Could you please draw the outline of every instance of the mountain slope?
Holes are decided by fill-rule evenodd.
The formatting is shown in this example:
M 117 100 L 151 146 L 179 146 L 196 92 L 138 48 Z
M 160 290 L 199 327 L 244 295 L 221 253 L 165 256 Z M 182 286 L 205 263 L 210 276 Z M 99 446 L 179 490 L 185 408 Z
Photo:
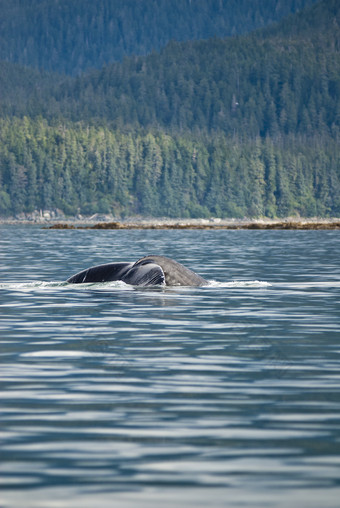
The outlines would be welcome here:
M 1 116 L 8 115 L 31 115 L 42 114 L 45 109 L 44 104 L 48 103 L 55 87 L 65 79 L 61 76 L 40 71 L 13 63 L 4 61 L 0 61 L 0 112 Z
M 283 37 L 291 39 L 298 38 L 302 38 L 313 39 L 317 33 L 318 38 L 322 40 L 324 34 L 329 39 L 329 33 L 336 38 L 332 41 L 339 51 L 339 29 L 340 23 L 339 4 L 339 0 L 326 0 L 322 1 L 318 1 L 309 8 L 288 17 L 279 23 L 270 25 L 262 30 L 264 37 Z
M 280 136 L 290 134 L 337 133 L 340 126 L 340 84 L 339 3 L 334 0 L 324 0 L 288 21 L 277 25 L 275 30 L 262 31 L 246 36 L 229 39 L 215 39 L 182 43 L 172 42 L 158 54 L 154 53 L 146 57 L 134 57 L 74 79 L 68 79 L 51 91 L 51 97 L 45 109 L 50 116 L 61 116 L 73 121 L 104 122 L 115 128 L 125 127 L 155 129 L 160 128 L 172 131 L 210 132 L 221 131 L 229 135 L 248 136 Z
M 76 75 L 89 68 L 100 68 L 103 64 L 121 60 L 125 55 L 140 54 L 147 54 L 166 45 L 169 40 L 181 41 L 214 37 L 223 37 L 248 32 L 277 20 L 312 3 L 316 0 L 139 0 L 29 0 L 0 0 L 0 59 L 20 63 L 27 66 Z

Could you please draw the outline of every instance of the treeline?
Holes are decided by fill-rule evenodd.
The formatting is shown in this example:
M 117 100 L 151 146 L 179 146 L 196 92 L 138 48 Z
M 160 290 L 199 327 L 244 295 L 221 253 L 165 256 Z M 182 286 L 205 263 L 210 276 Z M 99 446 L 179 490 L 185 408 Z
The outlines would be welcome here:
M 161 48 L 170 40 L 179 41 L 231 36 L 252 31 L 257 28 L 265 26 L 313 3 L 315 0 L 140 0 L 29 0 L 0 0 L 0 59 L 19 63 L 26 66 L 74 75 L 78 74 L 89 68 L 99 68 L 108 63 L 122 60 L 125 55 L 144 55 Z
M 51 126 L 42 118 L 34 120 L 14 118 L 0 121 L 0 215 L 13 215 L 38 209 L 61 209 L 67 214 L 102 212 L 122 216 L 137 214 L 153 216 L 186 217 L 206 217 L 210 216 L 231 217 L 257 216 L 280 217 L 298 214 L 305 216 L 340 216 L 340 154 L 335 141 L 321 142 L 315 138 L 306 143 L 296 138 L 286 138 L 285 143 L 259 138 L 249 141 L 231 140 L 221 134 L 208 138 L 145 133 L 126 134 L 101 127 L 90 127 L 80 124 L 62 124 Z

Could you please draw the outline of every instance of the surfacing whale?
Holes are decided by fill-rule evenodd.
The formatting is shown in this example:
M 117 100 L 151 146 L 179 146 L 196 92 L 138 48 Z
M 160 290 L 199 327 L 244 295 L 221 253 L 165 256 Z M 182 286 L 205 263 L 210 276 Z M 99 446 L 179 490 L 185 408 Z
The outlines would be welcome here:
M 206 280 L 191 270 L 185 267 L 181 264 L 169 258 L 162 256 L 151 256 L 144 256 L 135 263 L 123 262 L 109 263 L 88 268 L 74 275 L 67 280 L 68 283 L 90 283 L 114 281 L 122 281 L 130 285 L 143 286 L 161 285 L 172 286 L 200 286 L 208 284 Z

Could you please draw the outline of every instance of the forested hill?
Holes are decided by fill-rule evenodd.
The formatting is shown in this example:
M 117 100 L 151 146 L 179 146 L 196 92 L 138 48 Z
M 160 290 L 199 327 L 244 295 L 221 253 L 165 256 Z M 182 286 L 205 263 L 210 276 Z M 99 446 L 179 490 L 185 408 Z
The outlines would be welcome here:
M 50 118 L 57 117 L 77 121 L 104 123 L 112 128 L 130 128 L 163 129 L 169 132 L 211 133 L 217 131 L 240 138 L 262 136 L 281 137 L 287 135 L 338 135 L 340 124 L 340 3 L 336 0 L 324 0 L 310 8 L 302 15 L 297 14 L 288 21 L 277 25 L 275 30 L 262 31 L 246 36 L 229 39 L 214 39 L 182 43 L 169 43 L 161 52 L 144 57 L 133 57 L 78 78 L 68 78 L 46 91 L 41 83 L 39 94 L 34 93 L 24 106 L 30 115 L 41 114 Z M 21 103 L 16 99 L 12 104 L 13 111 L 20 114 Z
M 144 55 L 161 48 L 170 40 L 182 41 L 214 37 L 224 37 L 249 32 L 257 28 L 265 26 L 313 3 L 316 0 L 107 0 L 0 0 L 0 59 L 20 63 L 26 66 L 75 75 L 89 68 L 99 68 L 105 63 L 122 60 L 125 55 Z
M 278 24 L 272 24 L 262 30 L 264 37 L 276 37 L 292 39 L 297 37 L 302 38 L 313 39 L 316 35 L 321 41 L 324 33 L 328 41 L 332 41 L 333 48 L 339 49 L 339 27 L 340 23 L 339 14 L 339 4 L 338 0 L 327 0 L 314 3 L 311 7 L 304 10 L 293 15 L 290 15 Z M 334 36 L 333 42 L 331 36 Z M 257 33 L 262 32 L 257 30 Z
M 69 214 L 103 212 L 125 215 L 136 214 L 159 216 L 235 216 L 340 215 L 340 81 L 339 0 L 322 0 L 300 14 L 296 14 L 272 28 L 262 29 L 246 36 L 204 41 L 171 42 L 161 52 L 142 57 L 132 57 L 78 77 L 58 77 L 19 67 L 11 63 L 3 63 L 0 81 L 0 214 L 16 214 L 33 210 L 58 208 Z

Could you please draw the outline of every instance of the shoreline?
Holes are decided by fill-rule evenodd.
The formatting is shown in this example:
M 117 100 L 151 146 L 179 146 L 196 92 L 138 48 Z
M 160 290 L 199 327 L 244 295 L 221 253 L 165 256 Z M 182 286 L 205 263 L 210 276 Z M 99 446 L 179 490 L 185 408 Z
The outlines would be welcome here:
M 243 229 L 252 230 L 331 230 L 340 229 L 340 220 L 334 221 L 307 221 L 250 221 L 242 223 L 226 223 L 221 221 L 221 223 L 193 223 L 189 221 L 183 221 L 175 223 L 146 222 L 138 224 L 137 223 L 111 222 L 101 222 L 91 225 L 80 225 L 60 223 L 48 226 L 44 226 L 44 229 L 78 229 L 125 230 L 142 229 L 165 230 L 175 229 L 178 230 L 188 229 L 197 230 L 239 230 Z
M 151 229 L 174 229 L 181 230 L 185 229 L 204 230 L 238 230 L 242 229 L 255 230 L 331 230 L 340 229 L 340 218 L 333 218 L 329 219 L 319 218 L 297 218 L 275 219 L 163 219 L 129 219 L 120 221 L 116 220 L 107 220 L 95 221 L 88 218 L 84 218 L 78 219 L 74 218 L 70 219 L 65 219 L 61 220 L 50 220 L 34 221 L 18 219 L 0 219 L 0 224 L 15 225 L 32 225 L 39 226 L 44 229 L 54 229 L 58 230 L 67 229 L 77 230 L 86 229 L 116 230 Z
M 95 214 L 87 217 L 80 215 L 76 217 L 55 216 L 40 214 L 33 217 L 29 216 L 12 217 L 8 218 L 0 217 L 0 225 L 31 225 L 40 226 L 44 229 L 105 229 L 109 230 L 134 229 L 194 229 L 219 230 L 224 229 L 235 230 L 239 229 L 258 230 L 271 230 L 275 229 L 284 230 L 313 230 L 324 229 L 331 230 L 340 229 L 340 218 L 326 218 L 314 217 L 310 218 L 294 217 L 279 218 L 275 219 L 264 218 L 256 219 L 244 218 L 240 219 L 234 218 L 212 218 L 206 219 L 202 218 L 190 219 L 179 218 L 173 219 L 164 217 L 158 218 L 152 218 L 132 217 L 124 219 L 117 219 L 110 215 Z

